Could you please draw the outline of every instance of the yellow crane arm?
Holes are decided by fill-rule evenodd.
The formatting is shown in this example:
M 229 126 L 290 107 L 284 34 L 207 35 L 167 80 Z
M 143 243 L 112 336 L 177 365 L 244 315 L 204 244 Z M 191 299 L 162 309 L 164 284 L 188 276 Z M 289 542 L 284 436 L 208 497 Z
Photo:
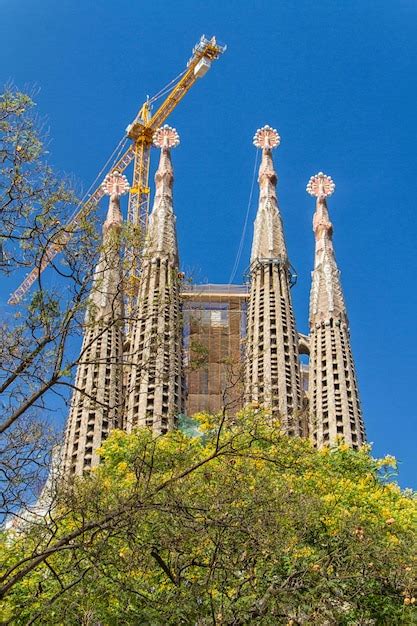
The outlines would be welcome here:
M 156 112 L 151 117 L 150 108 L 150 102 L 145 102 L 136 119 L 127 129 L 127 136 L 133 140 L 133 144 L 111 168 L 123 172 L 133 159 L 134 163 L 133 180 L 129 195 L 128 220 L 135 225 L 140 225 L 145 232 L 149 208 L 149 160 L 154 131 L 161 126 L 168 116 L 197 80 L 205 74 L 210 67 L 212 61 L 216 59 L 225 51 L 226 47 L 219 45 L 214 37 L 208 39 L 203 35 L 193 50 L 193 54 L 180 78 Z M 82 218 L 89 214 L 97 204 L 104 193 L 100 185 L 83 205 L 62 231 L 53 238 L 44 251 L 40 264 L 29 273 L 8 300 L 8 304 L 17 304 L 54 258 L 66 245 Z
M 86 217 L 96 206 L 104 194 L 101 183 L 77 212 L 66 226 L 52 239 L 43 252 L 39 266 L 31 270 L 17 289 L 13 293 L 8 300 L 8 304 L 17 304 L 36 281 L 42 273 L 55 257 L 66 245 L 78 226 L 82 219 Z M 112 169 L 116 169 L 121 172 L 125 170 L 134 158 L 133 146 L 130 146 L 128 149 L 116 163 Z
M 208 39 L 203 35 L 193 50 L 193 54 L 179 80 L 172 89 L 167 97 L 155 113 L 151 117 L 150 110 L 150 105 L 148 101 L 143 104 L 136 119 L 127 129 L 127 134 L 135 142 L 135 159 L 132 185 L 129 196 L 128 211 L 128 221 L 141 228 L 142 232 L 146 232 L 149 210 L 150 192 L 149 183 L 149 173 L 150 151 L 155 130 L 161 126 L 169 115 L 198 79 L 202 77 L 210 68 L 212 61 L 217 59 L 227 47 L 219 45 L 214 37 Z
M 189 61 L 186 69 L 178 83 L 173 88 L 165 100 L 162 104 L 149 120 L 143 120 L 149 110 L 146 101 L 142 107 L 137 118 L 127 129 L 128 136 L 135 140 L 143 138 L 152 141 L 153 131 L 160 127 L 180 101 L 199 78 L 203 77 L 210 68 L 212 61 L 217 59 L 226 49 L 226 47 L 219 45 L 214 36 L 209 40 L 203 35 L 198 43 L 193 50 L 193 55 Z

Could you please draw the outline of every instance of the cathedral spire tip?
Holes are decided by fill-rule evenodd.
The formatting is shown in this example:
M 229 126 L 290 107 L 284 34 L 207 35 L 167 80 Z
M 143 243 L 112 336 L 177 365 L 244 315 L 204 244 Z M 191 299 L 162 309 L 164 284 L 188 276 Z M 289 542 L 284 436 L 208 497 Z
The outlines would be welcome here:
M 166 124 L 164 126 L 156 130 L 153 136 L 153 143 L 156 147 L 169 149 L 174 148 L 178 146 L 180 142 L 180 138 L 176 129 Z
M 254 227 L 254 234 L 251 257 L 251 263 L 257 259 L 276 259 L 287 260 L 287 254 L 282 223 L 277 200 L 276 187 L 278 177 L 273 163 L 272 150 L 280 145 L 280 137 L 276 129 L 266 125 L 256 131 L 253 142 L 256 147 L 262 149 L 262 156 L 259 168 L 258 180 L 260 191 L 258 209 Z
M 319 173 L 311 177 L 307 185 L 306 190 L 309 194 L 318 198 L 325 198 L 333 194 L 335 188 L 335 184 L 331 177 L 327 175 L 320 171 Z
M 119 197 L 129 191 L 129 184 L 127 178 L 117 170 L 115 170 L 107 174 L 102 184 L 102 187 L 106 195 Z
M 280 145 L 281 138 L 276 129 L 273 128 L 268 125 L 266 125 L 261 128 L 257 130 L 253 138 L 253 143 L 257 148 L 268 149 L 274 149 Z
M 103 232 L 105 232 L 113 225 L 120 225 L 122 221 L 122 215 L 120 209 L 120 204 L 119 200 L 121 196 L 129 191 L 129 184 L 127 178 L 117 170 L 108 173 L 103 182 L 102 186 L 104 193 L 110 197 L 109 206 L 106 219 L 103 226 Z
M 315 238 L 314 268 L 312 274 L 309 320 L 310 328 L 310 367 L 309 372 L 310 426 L 313 442 L 318 447 L 337 445 L 338 438 L 342 436 L 348 445 L 357 448 L 364 443 L 365 437 L 355 372 L 350 343 L 347 312 L 332 240 L 333 230 L 327 206 L 327 198 L 335 191 L 335 184 L 330 176 L 320 172 L 310 178 L 306 188 L 308 193 L 316 198 L 316 206 L 313 218 L 313 230 Z

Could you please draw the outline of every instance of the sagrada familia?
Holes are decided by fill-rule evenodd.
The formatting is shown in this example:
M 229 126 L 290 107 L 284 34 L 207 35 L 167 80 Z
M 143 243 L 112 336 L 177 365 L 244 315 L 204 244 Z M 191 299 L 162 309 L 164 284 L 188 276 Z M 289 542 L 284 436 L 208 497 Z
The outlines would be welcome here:
M 315 254 L 311 288 L 308 337 L 297 332 L 291 297 L 293 278 L 276 191 L 277 177 L 271 151 L 281 143 L 278 133 L 268 125 L 257 131 L 253 144 L 263 152 L 258 175 L 259 201 L 254 228 L 248 283 L 244 285 L 187 285 L 180 270 L 173 201 L 173 170 L 170 152 L 180 141 L 175 130 L 166 126 L 157 131 L 155 142 L 160 149 L 160 161 L 155 177 L 156 192 L 141 259 L 135 302 L 126 332 L 124 273 L 119 235 L 123 224 L 119 197 L 128 190 L 127 180 L 116 171 L 105 178 L 105 191 L 110 197 L 108 212 L 103 227 L 103 246 L 93 281 L 85 323 L 84 335 L 65 435 L 64 450 L 65 471 L 70 475 L 80 475 L 98 464 L 97 450 L 113 427 L 129 432 L 136 427 L 148 427 L 158 436 L 176 427 L 180 414 L 226 410 L 230 415 L 247 405 L 264 410 L 274 419 L 279 419 L 284 432 L 290 436 L 309 437 L 316 447 L 331 446 L 341 439 L 354 448 L 360 447 L 365 438 L 355 371 L 351 350 L 347 313 L 332 241 L 333 232 L 326 199 L 334 190 L 333 180 L 321 172 L 310 179 L 306 190 L 316 198 L 313 228 L 315 239 Z M 308 366 L 301 362 L 300 355 L 309 355 Z

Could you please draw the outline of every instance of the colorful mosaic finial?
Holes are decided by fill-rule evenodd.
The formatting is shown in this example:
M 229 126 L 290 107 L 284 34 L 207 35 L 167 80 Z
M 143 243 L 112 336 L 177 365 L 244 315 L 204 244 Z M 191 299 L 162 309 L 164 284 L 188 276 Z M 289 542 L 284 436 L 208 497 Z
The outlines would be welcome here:
M 265 125 L 265 126 L 257 130 L 255 134 L 253 139 L 253 143 L 257 148 L 268 149 L 274 149 L 280 145 L 281 138 L 276 129 L 271 128 L 269 125 Z
M 153 143 L 156 147 L 169 149 L 174 148 L 180 143 L 179 135 L 176 129 L 171 127 L 166 124 L 162 127 L 155 131 L 153 138 Z
M 335 188 L 335 184 L 330 176 L 326 175 L 322 172 L 319 173 L 311 177 L 307 185 L 306 190 L 310 195 L 317 197 L 327 197 L 333 194 Z
M 129 191 L 129 184 L 126 176 L 125 176 L 116 170 L 107 175 L 102 183 L 102 187 L 106 195 L 119 197 Z

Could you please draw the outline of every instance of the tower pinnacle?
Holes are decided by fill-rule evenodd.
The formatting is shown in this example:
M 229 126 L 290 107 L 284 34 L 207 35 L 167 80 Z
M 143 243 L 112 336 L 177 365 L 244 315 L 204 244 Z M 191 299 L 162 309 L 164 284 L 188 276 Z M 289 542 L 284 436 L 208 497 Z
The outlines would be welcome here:
M 161 149 L 159 165 L 155 175 L 156 190 L 143 256 L 139 287 L 136 316 L 133 326 L 132 340 L 129 357 L 130 370 L 128 380 L 127 407 L 127 431 L 137 426 L 148 426 L 158 435 L 174 428 L 176 417 L 183 409 L 182 330 L 180 320 L 180 303 L 178 273 L 178 253 L 173 202 L 173 170 L 169 151 L 179 144 L 179 136 L 175 129 L 165 125 L 154 133 L 154 145 Z
M 310 299 L 310 411 L 311 431 L 314 443 L 319 447 L 323 445 L 334 445 L 340 436 L 352 447 L 359 447 L 365 439 L 358 393 L 355 370 L 351 350 L 347 314 L 340 279 L 340 272 L 337 266 L 332 242 L 333 228 L 329 215 L 326 200 L 334 191 L 335 185 L 332 178 L 320 172 L 309 179 L 306 192 L 316 197 L 316 208 L 313 220 L 313 229 L 315 236 L 315 256 Z
M 335 185 L 332 178 L 320 172 L 316 175 L 311 177 L 306 188 L 307 192 L 311 195 L 317 197 L 316 206 L 316 211 L 313 220 L 313 229 L 317 244 L 318 251 L 324 250 L 326 242 L 329 250 L 333 250 L 332 239 L 333 228 L 328 213 L 326 202 L 326 198 L 333 194 L 335 189 Z
M 175 221 L 173 210 L 173 186 L 174 176 L 170 153 L 171 149 L 177 147 L 179 143 L 179 136 L 175 128 L 165 125 L 154 133 L 153 141 L 155 146 L 161 148 L 159 164 L 155 176 L 155 195 L 153 207 L 150 217 L 146 245 L 145 243 L 144 257 L 155 257 L 156 255 L 169 256 L 173 264 L 178 264 L 178 254 Z
M 276 129 L 271 128 L 269 125 L 265 125 L 265 126 L 257 130 L 253 138 L 253 143 L 256 147 L 264 149 L 273 149 L 279 146 L 280 142 L 280 137 Z
M 316 242 L 314 267 L 321 270 L 313 274 L 313 280 L 310 304 L 310 322 L 314 323 L 319 320 L 327 319 L 335 313 L 342 314 L 347 322 L 347 315 L 340 280 L 340 274 L 335 259 L 332 239 L 333 233 L 333 226 L 330 220 L 327 205 L 326 198 L 333 194 L 335 185 L 331 177 L 320 172 L 316 175 L 311 177 L 306 188 L 307 192 L 316 198 L 316 209 L 313 219 L 313 228 Z
M 115 170 L 108 174 L 102 183 L 102 187 L 106 195 L 118 198 L 129 191 L 129 185 L 126 176 L 122 174 L 119 171 Z
M 335 184 L 330 176 L 325 175 L 323 172 L 319 172 L 319 173 L 311 177 L 307 185 L 306 189 L 309 194 L 318 198 L 324 198 L 332 195 L 335 189 Z
M 251 258 L 251 262 L 261 259 L 279 258 L 283 261 L 288 261 L 282 223 L 276 193 L 277 176 L 272 157 L 272 150 L 280 145 L 280 136 L 276 130 L 267 125 L 256 131 L 253 141 L 254 146 L 262 149 L 262 158 L 259 170 L 258 180 L 260 189 L 259 204 L 254 229 L 254 235 Z
M 280 417 L 284 429 L 287 433 L 297 435 L 303 433 L 303 426 L 297 417 L 301 405 L 300 375 L 297 343 L 290 291 L 290 277 L 289 264 L 276 192 L 277 177 L 272 158 L 272 150 L 280 145 L 280 137 L 277 131 L 269 126 L 265 126 L 256 132 L 253 142 L 256 147 L 263 149 L 258 180 L 260 188 L 259 203 L 254 228 L 250 270 L 251 283 L 248 316 L 246 386 L 248 400 L 258 403 L 268 411 L 274 419 Z
M 114 226 L 120 226 L 123 220 L 121 214 L 119 197 L 129 191 L 129 185 L 126 177 L 115 170 L 107 175 L 102 184 L 105 194 L 109 196 L 109 206 L 107 216 L 103 226 L 103 232 L 106 232 L 110 228 Z
M 156 147 L 168 149 L 174 148 L 178 146 L 180 142 L 179 136 L 175 128 L 170 127 L 169 125 L 165 124 L 164 126 L 156 130 L 153 137 L 153 142 Z
M 123 324 L 124 318 L 123 295 L 123 271 L 120 253 L 120 242 L 117 234 L 122 224 L 119 200 L 120 196 L 128 191 L 127 179 L 115 170 L 107 176 L 102 184 L 106 194 L 110 196 L 107 216 L 103 226 L 103 237 L 101 253 L 95 271 L 86 314 L 83 342 L 77 370 L 75 385 L 65 436 L 65 453 L 64 458 L 65 470 L 68 474 L 79 475 L 97 465 L 99 461 L 96 451 L 100 446 L 111 429 L 122 426 L 123 406 Z

